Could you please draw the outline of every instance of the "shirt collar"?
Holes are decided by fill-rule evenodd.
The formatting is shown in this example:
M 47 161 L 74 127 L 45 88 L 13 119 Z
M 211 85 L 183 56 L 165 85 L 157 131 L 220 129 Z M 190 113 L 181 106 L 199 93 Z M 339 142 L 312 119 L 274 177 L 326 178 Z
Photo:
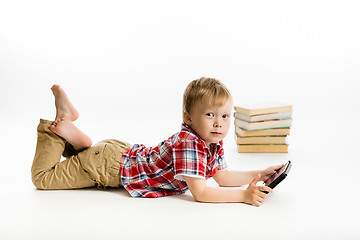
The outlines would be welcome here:
M 188 125 L 186 123 L 182 123 L 181 127 L 182 125 L 181 131 L 185 131 L 190 132 L 193 136 L 194 134 L 196 138 L 200 139 L 203 143 L 204 147 L 205 145 L 207 150 L 208 148 L 208 152 L 211 153 L 210 149 L 209 148 L 206 144 L 204 140 Z M 216 143 L 216 152 L 215 150 L 216 154 L 223 146 L 223 140 L 222 140 L 217 143 Z M 211 143 L 213 144 L 209 144 L 211 145 L 215 145 L 215 144 Z

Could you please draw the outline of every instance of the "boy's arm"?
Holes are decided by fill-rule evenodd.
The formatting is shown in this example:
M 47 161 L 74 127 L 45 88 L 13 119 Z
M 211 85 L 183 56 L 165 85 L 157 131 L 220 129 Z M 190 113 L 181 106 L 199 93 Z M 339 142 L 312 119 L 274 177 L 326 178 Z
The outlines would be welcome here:
M 256 206 L 260 206 L 264 201 L 268 195 L 261 191 L 265 191 L 272 192 L 272 189 L 265 186 L 256 186 L 256 184 L 260 178 L 260 174 L 253 179 L 253 180 L 249 186 L 246 190 L 232 189 L 228 189 L 209 187 L 206 184 L 206 180 L 201 178 L 197 178 L 185 176 L 186 182 L 195 200 L 201 202 L 211 202 L 215 203 L 234 202 L 242 202 Z
M 261 173 L 261 171 L 249 171 L 245 172 L 241 171 L 231 171 L 225 170 L 223 171 L 218 171 L 213 178 L 221 187 L 237 187 L 249 184 L 257 175 Z
M 260 181 L 266 181 L 273 174 L 285 165 L 283 163 L 282 165 L 272 166 L 269 167 L 264 170 L 246 171 L 230 171 L 226 170 L 222 171 L 218 171 L 213 178 L 220 185 L 218 186 L 227 187 L 236 187 L 245 185 L 249 184 L 259 173 L 261 176 L 259 180 Z

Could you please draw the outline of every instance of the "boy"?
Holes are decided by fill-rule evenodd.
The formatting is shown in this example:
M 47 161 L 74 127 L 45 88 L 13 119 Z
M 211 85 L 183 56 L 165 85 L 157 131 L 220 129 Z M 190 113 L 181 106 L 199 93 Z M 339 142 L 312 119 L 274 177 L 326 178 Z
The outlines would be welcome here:
M 55 97 L 56 115 L 54 122 L 41 119 L 38 128 L 38 139 L 36 151 L 32 167 L 32 180 L 37 189 L 72 189 L 96 186 L 100 187 L 124 187 L 132 197 L 158 197 L 182 193 L 189 189 L 196 201 L 205 202 L 242 202 L 256 206 L 260 206 L 268 196 L 262 191 L 273 192 L 269 187 L 255 185 L 259 181 L 264 181 L 282 166 L 273 166 L 261 171 L 255 171 L 241 172 L 228 170 L 224 158 L 223 139 L 229 130 L 232 107 L 232 96 L 226 87 L 216 79 L 203 77 L 191 82 L 186 88 L 183 98 L 183 124 L 180 132 L 172 136 L 155 147 L 146 147 L 140 144 L 131 145 L 127 143 L 112 139 L 103 141 L 91 147 L 91 139 L 72 123 L 80 116 L 62 88 L 57 85 L 52 86 L 52 90 Z M 207 187 L 205 180 L 213 176 L 215 180 L 221 187 L 234 187 L 249 184 L 246 190 Z M 65 161 L 60 162 L 61 155 L 67 157 Z

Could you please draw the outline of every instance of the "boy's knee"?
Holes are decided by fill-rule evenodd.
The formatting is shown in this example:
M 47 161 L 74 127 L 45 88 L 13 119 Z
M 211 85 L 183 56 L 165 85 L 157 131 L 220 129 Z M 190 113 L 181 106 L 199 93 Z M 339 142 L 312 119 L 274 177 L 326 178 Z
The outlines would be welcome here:
M 39 174 L 35 174 L 37 175 L 32 175 L 32 181 L 35 187 L 40 190 L 46 190 L 46 188 L 42 182 L 42 177 L 39 176 Z M 43 177 L 43 174 L 42 175 Z

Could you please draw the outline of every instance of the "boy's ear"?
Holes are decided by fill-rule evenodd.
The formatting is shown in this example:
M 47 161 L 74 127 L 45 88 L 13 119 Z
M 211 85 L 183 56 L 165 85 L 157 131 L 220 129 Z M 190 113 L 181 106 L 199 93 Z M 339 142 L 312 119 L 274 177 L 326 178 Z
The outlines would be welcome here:
M 189 126 L 191 126 L 191 124 L 192 120 L 191 122 L 191 117 L 189 113 L 187 112 L 183 112 L 183 118 L 185 123 Z

